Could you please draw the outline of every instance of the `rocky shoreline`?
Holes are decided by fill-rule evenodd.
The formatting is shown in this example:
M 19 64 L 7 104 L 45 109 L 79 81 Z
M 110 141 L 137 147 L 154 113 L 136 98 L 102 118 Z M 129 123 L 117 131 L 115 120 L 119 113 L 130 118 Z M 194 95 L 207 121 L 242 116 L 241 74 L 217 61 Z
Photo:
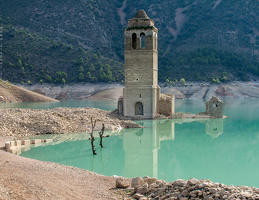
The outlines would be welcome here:
M 117 129 L 126 128 L 139 128 L 140 126 L 132 121 L 126 120 L 122 120 L 118 119 L 116 115 L 112 112 L 99 109 L 95 108 L 54 108 L 52 109 L 45 109 L 47 110 L 39 109 L 0 109 L 1 118 L 0 123 L 0 135 L 5 136 L 13 136 L 17 138 L 27 137 L 32 135 L 53 134 L 75 133 L 82 132 L 90 132 L 91 128 L 91 118 L 96 121 L 96 125 L 94 130 L 99 131 L 101 130 L 102 124 L 104 124 L 106 130 L 112 130 L 116 131 Z
M 173 84 L 161 83 L 160 85 L 162 93 L 166 94 L 175 95 L 176 99 L 209 99 L 213 96 L 216 96 L 220 98 L 235 99 L 259 98 L 259 81 L 255 81 L 245 82 L 236 81 L 234 82 L 225 83 L 219 84 L 212 84 L 204 82 L 188 82 L 184 85 L 179 84 L 171 85 Z M 84 84 L 69 84 L 62 86 L 50 84 L 21 85 L 20 86 L 43 95 L 59 100 L 70 99 L 80 100 L 89 98 L 94 99 L 108 99 L 117 100 L 122 94 L 122 90 L 124 86 L 120 84 L 106 84 L 98 83 L 96 84 L 86 83 Z
M 252 200 L 259 199 L 259 189 L 252 187 L 240 186 L 226 185 L 218 183 L 214 183 L 209 180 L 200 180 L 193 178 L 186 180 L 176 180 L 170 183 L 162 180 L 157 180 L 156 178 L 144 177 L 137 177 L 130 180 L 120 177 L 116 179 L 116 187 L 121 188 L 126 192 L 130 192 L 131 197 L 135 199 L 146 200 L 186 200 L 191 199 L 222 200 L 245 199 Z

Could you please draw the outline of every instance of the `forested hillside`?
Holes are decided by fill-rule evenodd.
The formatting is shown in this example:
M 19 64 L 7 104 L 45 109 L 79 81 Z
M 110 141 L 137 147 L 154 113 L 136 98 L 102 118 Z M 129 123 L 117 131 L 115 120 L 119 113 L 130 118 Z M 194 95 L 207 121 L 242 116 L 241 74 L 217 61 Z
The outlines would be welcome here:
M 116 61 L 103 56 L 75 45 L 66 43 L 62 41 L 56 41 L 27 31 L 23 29 L 18 29 L 10 25 L 4 25 L 4 61 L 3 70 L 4 78 L 12 82 L 18 82 L 31 84 L 37 82 L 61 83 L 64 84 L 68 82 L 114 82 L 123 80 L 122 63 Z
M 231 80 L 249 80 L 253 74 L 259 76 L 259 21 L 258 17 L 259 0 L 175 0 L 171 1 L 161 0 L 133 0 L 129 1 L 125 0 L 30 0 L 8 0 L 3 3 L 1 20 L 4 25 L 3 53 L 4 57 L 2 78 L 15 82 L 52 82 L 61 83 L 81 81 L 99 81 L 110 82 L 123 80 L 123 30 L 127 24 L 127 20 L 133 17 L 138 9 L 144 9 L 155 22 L 155 26 L 159 29 L 159 81 L 174 81 L 183 78 L 188 81 L 206 81 L 223 82 Z

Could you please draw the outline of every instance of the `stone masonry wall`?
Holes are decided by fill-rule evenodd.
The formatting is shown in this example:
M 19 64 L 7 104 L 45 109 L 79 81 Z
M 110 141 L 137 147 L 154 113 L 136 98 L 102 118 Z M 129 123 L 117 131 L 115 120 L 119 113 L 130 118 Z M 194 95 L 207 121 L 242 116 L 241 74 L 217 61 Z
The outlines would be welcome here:
M 218 118 L 222 118 L 223 116 L 223 104 L 224 104 L 222 100 L 221 100 L 217 97 L 213 96 L 211 99 L 206 102 L 206 114 L 207 114 L 213 117 Z
M 175 99 L 173 95 L 160 94 L 159 103 L 159 114 L 162 114 L 166 116 L 170 116 L 170 115 L 174 114 L 175 108 Z

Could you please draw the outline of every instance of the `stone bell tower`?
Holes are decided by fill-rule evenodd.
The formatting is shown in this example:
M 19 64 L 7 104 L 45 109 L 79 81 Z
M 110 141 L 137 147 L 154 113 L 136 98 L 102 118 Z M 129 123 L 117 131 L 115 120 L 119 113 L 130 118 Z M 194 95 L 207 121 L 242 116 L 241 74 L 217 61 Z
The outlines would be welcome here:
M 123 115 L 126 116 L 148 118 L 154 118 L 159 112 L 158 108 L 160 92 L 160 88 L 158 85 L 158 60 L 157 39 L 158 29 L 154 25 L 154 21 L 148 17 L 144 10 L 139 10 L 136 14 L 134 18 L 128 20 L 128 27 L 124 30 L 125 60 L 125 87 L 123 91 Z

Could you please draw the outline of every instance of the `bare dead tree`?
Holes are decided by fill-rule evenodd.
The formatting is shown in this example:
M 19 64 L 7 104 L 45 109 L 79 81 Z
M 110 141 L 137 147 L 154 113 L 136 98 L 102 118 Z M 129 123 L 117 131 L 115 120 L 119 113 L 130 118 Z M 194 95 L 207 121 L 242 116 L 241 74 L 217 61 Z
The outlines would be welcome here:
M 109 135 L 105 136 L 103 136 L 105 128 L 104 124 L 102 124 L 102 128 L 100 132 L 99 131 L 100 141 L 100 145 L 103 149 L 103 145 L 102 142 L 104 137 L 109 137 Z
M 94 144 L 95 139 L 93 135 L 94 128 L 96 124 L 96 119 L 93 123 L 93 120 L 91 116 L 91 129 L 90 136 L 89 140 L 91 140 L 91 144 L 92 150 L 93 155 L 96 155 L 96 151 L 94 147 L 95 147 Z

